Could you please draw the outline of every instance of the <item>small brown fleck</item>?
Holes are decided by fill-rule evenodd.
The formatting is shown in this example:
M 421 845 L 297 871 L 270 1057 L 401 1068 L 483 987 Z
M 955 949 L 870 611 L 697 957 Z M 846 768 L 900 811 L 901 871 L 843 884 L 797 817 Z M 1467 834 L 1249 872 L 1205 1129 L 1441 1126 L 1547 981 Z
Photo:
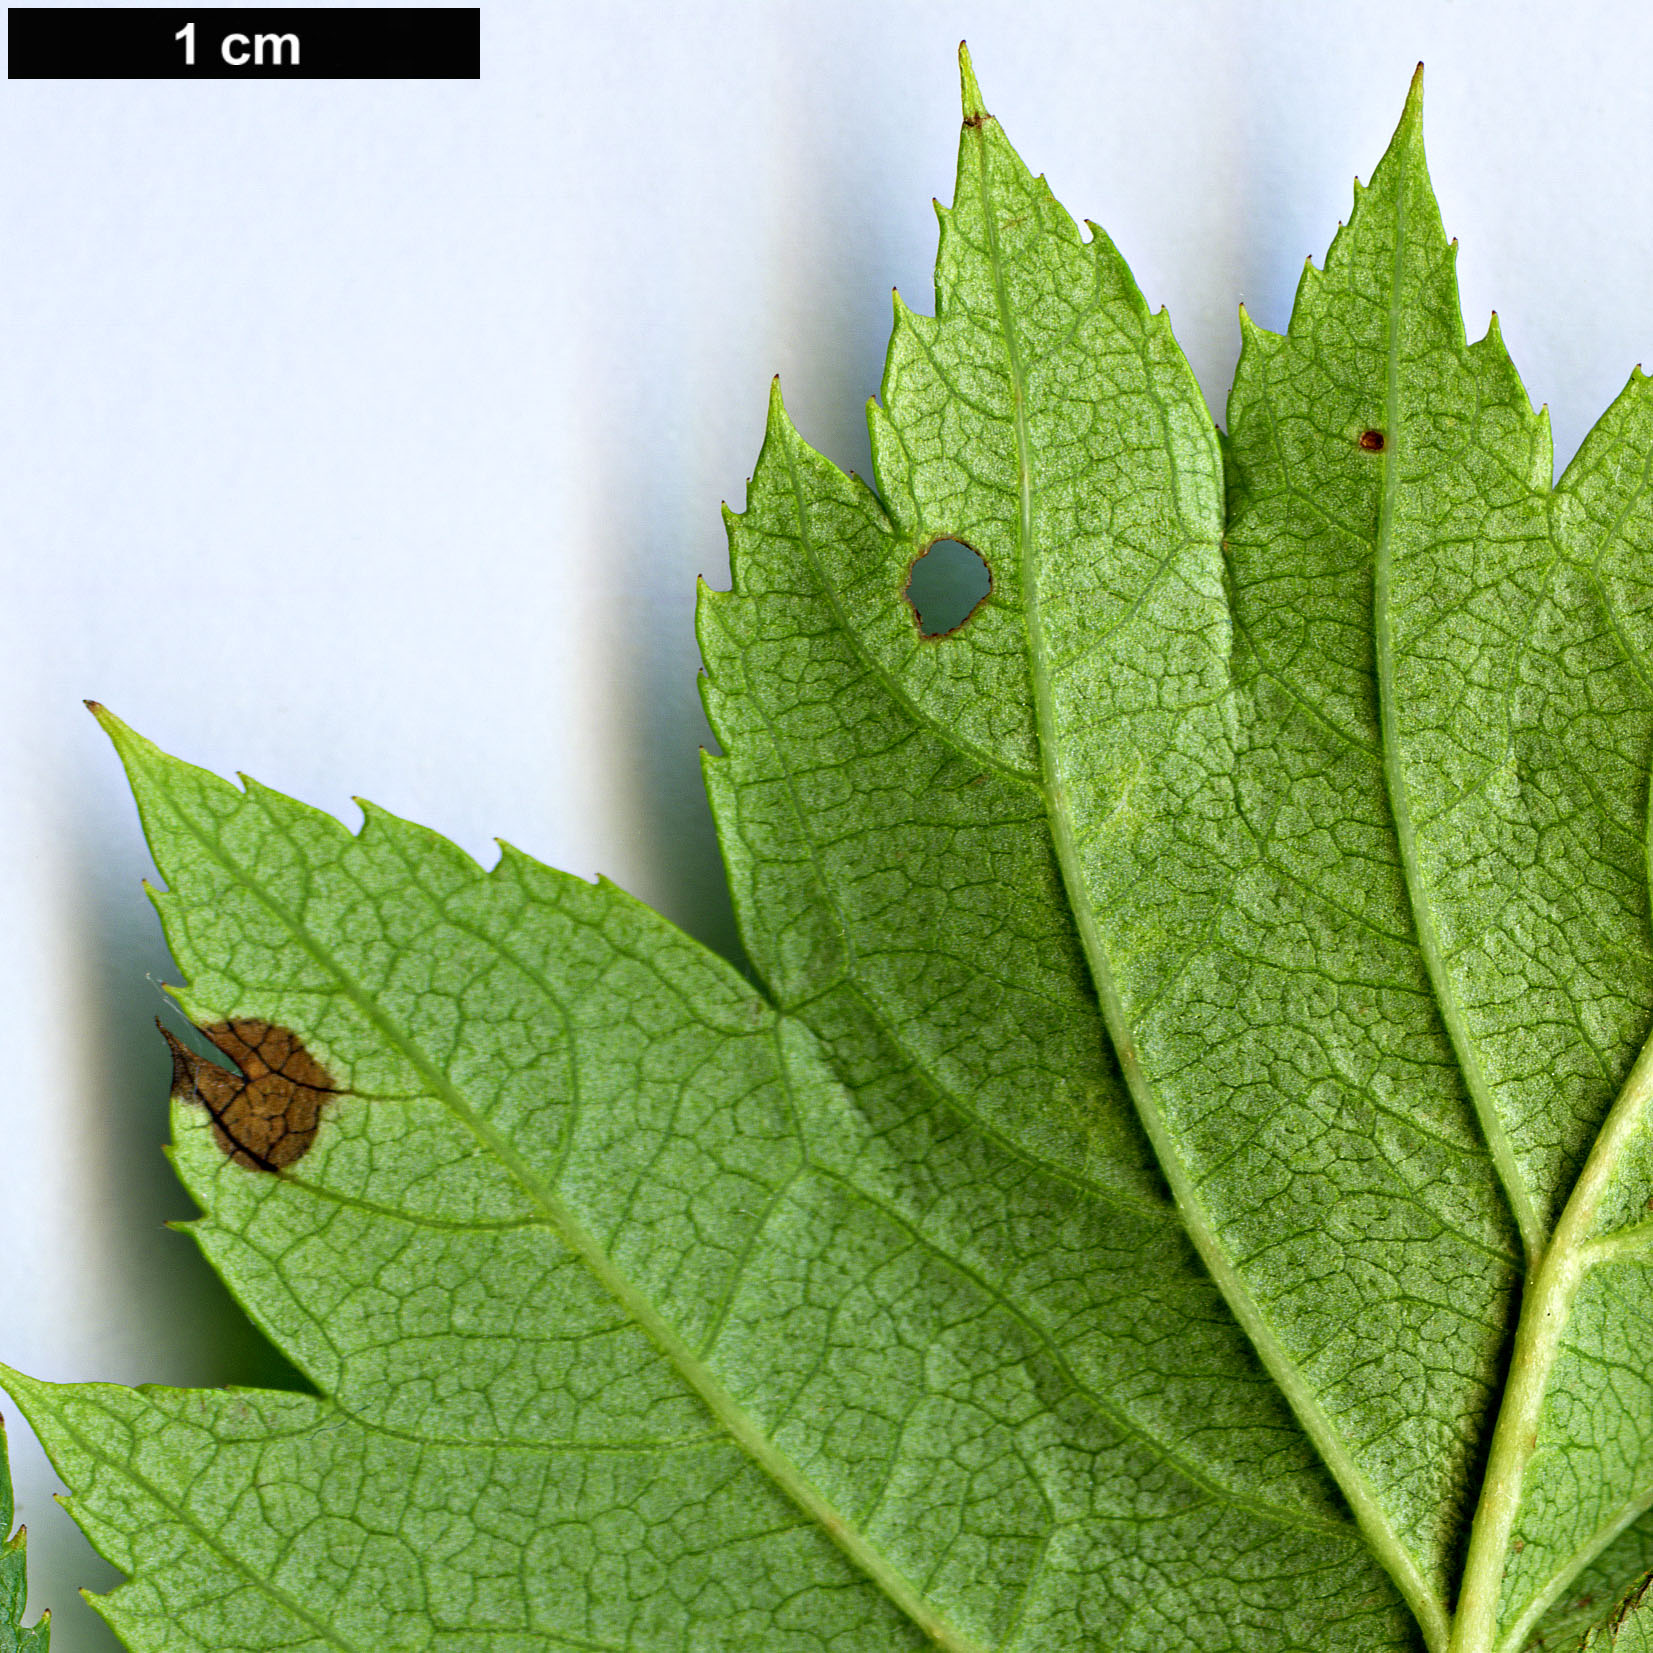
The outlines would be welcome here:
M 238 1066 L 239 1073 L 210 1061 L 187 1048 L 163 1026 L 161 1030 L 171 1050 L 173 1066 L 172 1095 L 205 1107 L 212 1118 L 214 1136 L 222 1150 L 238 1165 L 273 1173 L 298 1161 L 313 1144 L 324 1103 L 341 1089 L 293 1031 L 259 1019 L 244 1018 L 205 1026 L 199 1031 Z
M 1374 429 L 1366 429 L 1359 438 L 1359 445 L 1363 450 L 1375 452 L 1384 450 L 1385 445 L 1385 437 L 1381 431 Z
M 1524 1540 L 1520 1538 L 1515 1538 L 1510 1546 L 1514 1552 L 1519 1553 L 1524 1550 Z

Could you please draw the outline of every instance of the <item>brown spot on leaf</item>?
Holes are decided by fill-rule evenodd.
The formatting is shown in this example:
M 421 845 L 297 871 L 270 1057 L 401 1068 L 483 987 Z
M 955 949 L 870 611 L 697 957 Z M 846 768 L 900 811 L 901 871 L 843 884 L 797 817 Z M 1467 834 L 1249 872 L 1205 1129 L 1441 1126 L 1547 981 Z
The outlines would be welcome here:
M 219 1146 L 238 1165 L 273 1173 L 298 1161 L 313 1144 L 324 1103 L 341 1089 L 293 1031 L 258 1019 L 243 1018 L 204 1027 L 199 1031 L 240 1068 L 237 1072 L 199 1056 L 161 1026 L 173 1058 L 173 1096 L 207 1108 Z
M 1368 429 L 1362 433 L 1358 440 L 1358 444 L 1363 450 L 1375 452 L 1384 450 L 1385 444 L 1385 437 L 1381 431 L 1374 429 Z

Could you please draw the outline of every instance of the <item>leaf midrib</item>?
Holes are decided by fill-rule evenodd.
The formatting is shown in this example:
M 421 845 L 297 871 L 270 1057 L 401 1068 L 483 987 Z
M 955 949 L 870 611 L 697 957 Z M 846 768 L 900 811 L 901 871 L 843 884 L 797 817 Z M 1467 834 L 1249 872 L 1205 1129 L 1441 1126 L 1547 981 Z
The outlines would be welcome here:
M 446 1076 L 429 1062 L 415 1040 L 384 1014 L 376 1001 L 281 903 L 250 877 L 186 811 L 175 807 L 175 816 L 198 844 L 285 926 L 295 941 L 337 982 L 338 988 L 393 1049 L 397 1050 L 484 1150 L 502 1162 L 561 1239 L 630 1316 L 746 1455 L 824 1534 L 838 1550 L 935 1644 L 941 1653 L 990 1653 L 981 1643 L 963 1633 L 932 1606 L 763 1433 L 755 1421 L 681 1340 L 653 1303 L 634 1287 L 597 1241 L 489 1123 L 475 1111 Z M 771 1034 L 777 1038 L 777 1060 L 784 1064 L 784 1052 L 778 1048 L 779 1017 Z
M 977 172 L 990 268 L 1012 389 L 1019 499 L 1020 572 L 1044 793 L 1064 884 L 1116 1056 L 1144 1128 L 1154 1148 L 1190 1238 L 1230 1308 L 1348 1500 L 1360 1530 L 1416 1616 L 1431 1653 L 1444 1653 L 1449 1629 L 1448 1614 L 1390 1524 L 1366 1478 L 1217 1241 L 1215 1229 L 1172 1140 L 1157 1096 L 1144 1071 L 1102 940 L 1082 867 L 1058 752 L 1053 685 L 1039 597 L 1032 450 L 1026 403 L 1026 376 L 1006 283 L 997 212 L 989 189 L 984 117 L 968 125 L 977 143 Z

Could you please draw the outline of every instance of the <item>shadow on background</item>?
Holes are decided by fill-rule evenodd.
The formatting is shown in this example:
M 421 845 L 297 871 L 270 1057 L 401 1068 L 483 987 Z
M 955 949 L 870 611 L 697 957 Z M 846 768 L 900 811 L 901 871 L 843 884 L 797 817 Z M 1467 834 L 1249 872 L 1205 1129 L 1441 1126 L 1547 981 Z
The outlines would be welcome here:
M 788 411 L 804 440 L 846 471 L 872 476 L 865 403 L 879 386 L 891 331 L 891 284 L 910 269 L 914 226 L 925 243 L 921 305 L 928 308 L 935 223 L 927 203 L 893 189 L 875 145 L 836 117 L 843 98 L 814 59 L 780 72 L 793 114 L 752 180 L 773 202 L 771 241 L 741 250 L 759 344 L 731 352 L 727 338 L 699 338 L 697 348 L 664 353 L 646 401 L 606 443 L 599 456 L 613 557 L 623 568 L 627 608 L 615 628 L 607 662 L 630 736 L 624 785 L 635 850 L 647 869 L 644 898 L 698 939 L 752 974 L 738 935 L 700 768 L 700 748 L 718 751 L 699 698 L 700 659 L 693 628 L 696 575 L 718 590 L 730 586 L 727 541 L 719 505 L 745 510 L 745 486 L 761 446 L 771 374 L 779 376 Z M 686 308 L 674 320 L 684 338 L 695 339 L 700 318 Z

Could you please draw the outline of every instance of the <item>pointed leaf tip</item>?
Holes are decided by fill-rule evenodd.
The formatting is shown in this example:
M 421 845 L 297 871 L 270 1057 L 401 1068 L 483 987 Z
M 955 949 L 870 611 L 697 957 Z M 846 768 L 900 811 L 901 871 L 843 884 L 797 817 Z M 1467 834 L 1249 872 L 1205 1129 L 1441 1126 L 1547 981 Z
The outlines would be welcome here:
M 961 40 L 958 52 L 963 114 L 966 123 L 978 123 L 985 119 L 991 118 L 986 108 L 972 65 L 967 43 Z
M 1416 66 L 1409 86 L 1402 118 L 1403 123 L 1409 120 L 1420 121 L 1422 116 L 1424 64 L 1420 61 Z
M 121 749 L 123 741 L 130 742 L 137 738 L 129 726 L 102 703 L 90 699 L 85 702 L 87 710 L 91 713 L 107 736 Z
M 122 737 L 130 736 L 132 732 L 127 725 L 106 706 L 101 702 L 88 698 L 83 704 L 104 731 L 118 746 Z
M 1423 65 L 1420 61 L 1411 77 L 1403 109 L 1383 158 L 1364 187 L 1356 180 L 1355 196 L 1357 205 L 1365 191 L 1379 187 L 1379 178 L 1403 156 L 1411 156 L 1411 164 L 1421 164 L 1423 159 Z M 1346 227 L 1340 220 L 1339 231 Z

